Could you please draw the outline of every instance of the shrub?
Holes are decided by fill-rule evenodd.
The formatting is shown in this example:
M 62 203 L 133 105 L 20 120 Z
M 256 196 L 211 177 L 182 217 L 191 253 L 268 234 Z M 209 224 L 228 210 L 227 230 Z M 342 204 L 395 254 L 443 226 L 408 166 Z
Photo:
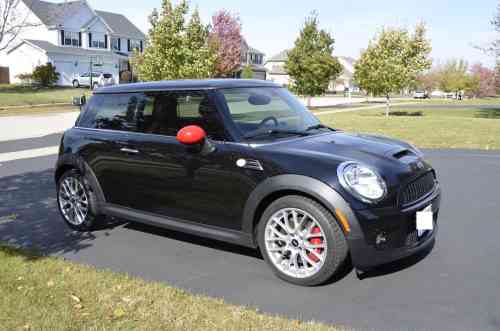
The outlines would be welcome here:
M 18 78 L 21 82 L 21 84 L 27 85 L 31 85 L 33 80 L 33 75 L 28 73 L 22 73 L 20 74 L 19 74 L 15 77 Z
M 243 69 L 241 76 L 242 79 L 252 79 L 253 77 L 253 71 L 250 65 L 246 65 Z
M 423 112 L 421 111 L 414 112 L 402 111 L 391 111 L 393 112 L 389 112 L 389 116 L 410 116 L 417 117 L 424 116 Z
M 132 73 L 129 71 L 123 71 L 120 76 L 121 82 L 125 83 L 129 83 L 132 82 Z
M 56 84 L 59 78 L 60 74 L 56 72 L 56 68 L 50 63 L 46 63 L 48 64 L 37 66 L 34 70 L 32 76 L 33 80 L 35 83 L 44 87 L 48 87 L 52 86 Z

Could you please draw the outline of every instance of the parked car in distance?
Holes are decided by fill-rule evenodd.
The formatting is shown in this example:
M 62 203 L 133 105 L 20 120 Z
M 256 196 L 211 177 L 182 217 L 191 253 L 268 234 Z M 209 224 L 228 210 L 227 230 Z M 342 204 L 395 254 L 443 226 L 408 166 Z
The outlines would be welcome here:
M 434 98 L 443 98 L 445 97 L 445 93 L 442 91 L 438 90 L 434 90 L 431 94 L 431 97 Z
M 324 125 L 286 89 L 268 81 L 244 80 L 186 80 L 122 85 L 98 89 L 84 107 L 76 125 L 64 133 L 55 172 L 58 208 L 66 224 L 75 231 L 91 231 L 107 216 L 139 222 L 258 249 L 275 274 L 286 281 L 305 286 L 321 285 L 342 269 L 349 257 L 356 269 L 362 271 L 415 254 L 432 247 L 436 235 L 441 192 L 436 173 L 417 148 L 407 143 L 379 136 L 347 133 Z M 76 99 L 75 103 L 84 103 L 85 99 Z
M 74 88 L 83 87 L 91 87 L 91 83 L 93 89 L 106 86 L 114 85 L 115 81 L 112 74 L 108 73 L 98 72 L 92 72 L 92 83 L 90 78 L 91 74 L 88 72 L 82 74 L 76 75 L 72 83 Z
M 425 91 L 418 91 L 414 92 L 414 96 L 413 94 L 414 99 L 428 99 L 430 98 L 429 94 Z

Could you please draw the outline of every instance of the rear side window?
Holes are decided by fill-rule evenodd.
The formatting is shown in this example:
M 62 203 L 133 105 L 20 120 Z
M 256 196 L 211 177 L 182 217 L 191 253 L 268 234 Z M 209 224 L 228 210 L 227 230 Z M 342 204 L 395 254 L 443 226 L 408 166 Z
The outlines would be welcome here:
M 110 130 L 129 131 L 137 131 L 137 113 L 144 108 L 144 97 L 140 94 L 98 94 L 91 98 L 78 124 L 79 127 Z
M 110 74 L 103 74 L 103 77 L 107 79 L 112 78 L 112 75 Z

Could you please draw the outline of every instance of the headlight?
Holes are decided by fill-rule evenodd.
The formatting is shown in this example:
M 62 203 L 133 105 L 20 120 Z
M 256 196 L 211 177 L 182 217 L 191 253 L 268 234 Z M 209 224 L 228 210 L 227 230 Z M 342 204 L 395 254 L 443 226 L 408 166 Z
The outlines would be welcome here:
M 387 193 L 386 185 L 384 181 L 375 171 L 364 165 L 354 162 L 345 162 L 338 167 L 337 174 L 340 182 L 343 187 L 357 198 L 365 202 L 374 203 L 383 199 Z

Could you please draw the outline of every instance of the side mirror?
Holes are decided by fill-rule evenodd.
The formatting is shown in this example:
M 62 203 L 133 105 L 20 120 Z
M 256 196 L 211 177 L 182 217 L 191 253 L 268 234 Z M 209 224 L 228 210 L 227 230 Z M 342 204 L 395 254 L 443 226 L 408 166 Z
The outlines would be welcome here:
M 86 98 L 83 94 L 83 96 L 75 97 L 73 98 L 73 102 L 72 102 L 74 106 L 82 107 L 83 106 L 86 104 Z
M 181 143 L 189 147 L 189 150 L 194 153 L 199 153 L 203 155 L 207 155 L 215 151 L 216 149 L 215 145 L 208 139 L 205 131 L 201 127 L 194 125 L 183 127 L 178 133 L 177 136 L 177 140 Z
M 181 143 L 185 145 L 195 145 L 203 143 L 206 138 L 206 133 L 201 127 L 194 125 L 190 125 L 192 126 L 187 126 L 183 128 L 178 132 L 177 136 L 177 140 Z

